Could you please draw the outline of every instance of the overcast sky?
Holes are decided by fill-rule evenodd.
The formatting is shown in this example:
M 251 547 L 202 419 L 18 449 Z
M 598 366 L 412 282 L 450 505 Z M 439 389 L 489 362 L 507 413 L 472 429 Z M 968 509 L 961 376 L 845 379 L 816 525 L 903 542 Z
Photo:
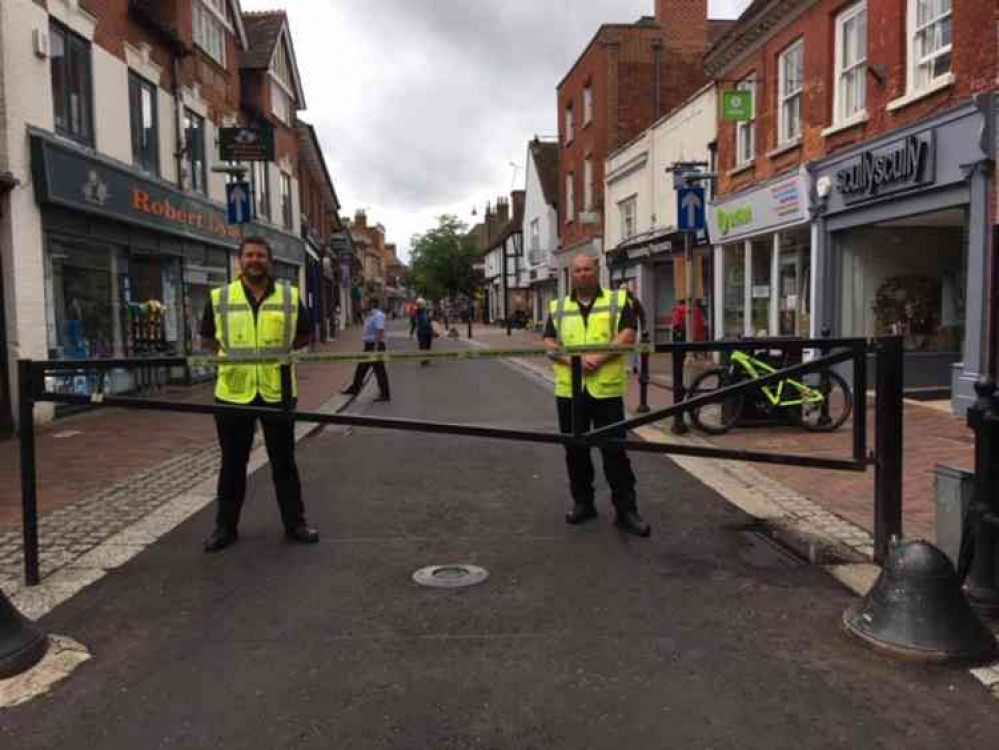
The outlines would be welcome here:
M 602 23 L 629 23 L 654 12 L 655 0 L 507 0 L 501 4 L 484 0 L 241 0 L 243 10 L 285 9 L 288 13 L 307 106 L 300 116 L 317 128 L 344 215 L 352 216 L 358 207 L 386 227 L 388 241 L 397 243 L 405 261 L 411 236 L 434 226 L 436 215 L 451 213 L 472 224 L 471 209 L 476 205 L 480 218 L 484 204 L 523 185 L 527 143 L 535 134 L 553 136 L 557 131 L 555 87 Z M 709 0 L 709 18 L 734 18 L 749 4 L 749 0 Z

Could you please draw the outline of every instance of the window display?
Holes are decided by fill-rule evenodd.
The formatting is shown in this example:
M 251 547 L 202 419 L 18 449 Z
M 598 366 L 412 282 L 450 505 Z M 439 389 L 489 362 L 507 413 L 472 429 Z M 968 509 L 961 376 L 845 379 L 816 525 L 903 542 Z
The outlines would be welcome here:
M 778 335 L 785 336 L 808 337 L 810 330 L 810 266 L 811 262 L 809 229 L 805 228 L 779 233 L 779 256 L 778 303 L 779 326 Z
M 745 244 L 741 243 L 726 245 L 724 249 L 724 269 L 723 292 L 724 301 L 723 314 L 723 334 L 726 338 L 744 335 L 745 289 Z

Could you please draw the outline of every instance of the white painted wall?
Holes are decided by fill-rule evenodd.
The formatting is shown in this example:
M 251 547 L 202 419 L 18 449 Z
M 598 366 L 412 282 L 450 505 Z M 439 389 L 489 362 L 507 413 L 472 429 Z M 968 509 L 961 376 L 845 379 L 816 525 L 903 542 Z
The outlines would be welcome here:
M 616 248 L 623 240 L 619 203 L 633 195 L 637 196 L 636 234 L 674 230 L 677 224 L 676 198 L 671 179 L 664 171 L 667 165 L 680 161 L 710 161 L 709 144 L 716 139 L 717 98 L 714 86 L 704 89 L 675 111 L 660 120 L 630 143 L 607 157 L 605 185 L 604 248 Z
M 521 267 L 536 270 L 538 279 L 547 278 L 549 274 L 554 278 L 555 261 L 553 255 L 558 245 L 558 227 L 556 208 L 546 202 L 536 165 L 529 145 L 526 160 L 525 210 L 523 228 L 524 262 Z M 534 264 L 530 263 L 531 225 L 536 219 L 539 223 L 540 245 L 542 252 L 541 262 Z
M 93 115 L 96 150 L 126 164 L 133 164 L 128 88 L 128 67 L 98 45 L 92 45 Z M 163 154 L 161 150 L 160 158 L 162 163 Z

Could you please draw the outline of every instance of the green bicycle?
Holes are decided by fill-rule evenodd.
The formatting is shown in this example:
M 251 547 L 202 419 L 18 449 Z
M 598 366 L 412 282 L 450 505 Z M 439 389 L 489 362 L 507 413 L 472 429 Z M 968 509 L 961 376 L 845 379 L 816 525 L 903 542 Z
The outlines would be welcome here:
M 740 391 L 722 400 L 694 408 L 689 412 L 694 425 L 708 434 L 722 434 L 729 431 L 739 420 L 743 413 L 747 398 L 752 399 L 755 407 L 764 414 L 773 414 L 779 409 L 784 410 L 806 431 L 829 432 L 837 429 L 845 423 L 852 413 L 853 399 L 851 391 L 845 380 L 832 369 L 803 375 L 800 380 L 789 378 L 759 388 Z M 687 392 L 687 399 L 701 396 L 746 380 L 755 380 L 778 371 L 773 366 L 743 351 L 733 351 L 728 366 L 709 369 L 697 376 Z

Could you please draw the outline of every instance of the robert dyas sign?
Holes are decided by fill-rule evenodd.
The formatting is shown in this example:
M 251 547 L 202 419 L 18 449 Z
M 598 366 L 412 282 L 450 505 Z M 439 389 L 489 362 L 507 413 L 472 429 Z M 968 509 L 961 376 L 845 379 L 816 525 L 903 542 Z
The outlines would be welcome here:
M 835 184 L 845 203 L 849 204 L 873 199 L 914 188 L 934 181 L 934 140 L 932 131 L 926 131 L 861 153 L 835 171 Z

